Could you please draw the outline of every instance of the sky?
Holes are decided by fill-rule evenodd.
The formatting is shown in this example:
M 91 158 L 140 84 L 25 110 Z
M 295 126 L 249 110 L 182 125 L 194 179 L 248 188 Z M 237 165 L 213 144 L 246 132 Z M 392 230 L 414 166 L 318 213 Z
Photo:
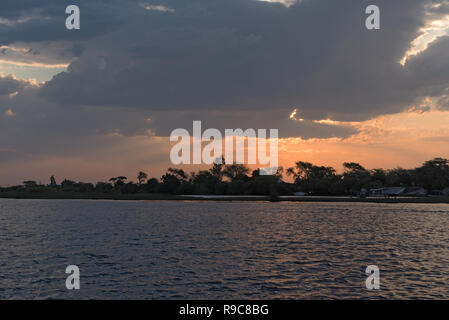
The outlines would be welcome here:
M 402 1 L 380 0 L 286 0 L 280 1 L 232 0 L 76 0 L 81 12 L 81 30 L 67 30 L 65 8 L 72 3 L 56 0 L 1 0 L 0 5 L 0 186 L 18 184 L 27 179 L 49 183 L 49 175 L 80 181 L 104 181 L 113 176 L 124 175 L 135 181 L 138 170 L 147 171 L 150 176 L 160 177 L 166 168 L 171 167 L 169 133 L 176 128 L 192 129 L 192 120 L 201 120 L 204 128 L 279 129 L 280 141 L 279 163 L 287 168 L 299 160 L 340 168 L 344 161 L 356 161 L 369 168 L 414 167 L 431 158 L 449 156 L 449 0 L 412 0 Z M 381 11 L 381 30 L 365 29 L 365 7 L 375 3 Z

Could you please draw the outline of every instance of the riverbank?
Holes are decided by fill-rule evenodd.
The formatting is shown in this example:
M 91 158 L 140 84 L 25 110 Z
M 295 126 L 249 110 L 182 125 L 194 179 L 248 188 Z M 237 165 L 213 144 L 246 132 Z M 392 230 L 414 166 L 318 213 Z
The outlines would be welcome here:
M 2 192 L 0 192 L 0 198 L 19 199 L 74 199 L 97 200 L 171 200 L 184 201 L 188 200 L 197 201 L 269 201 L 269 196 L 230 196 L 208 195 L 181 195 L 140 193 L 134 194 L 120 194 L 110 193 L 106 194 L 98 193 L 69 193 L 65 192 L 45 193 Z M 351 202 L 376 203 L 449 203 L 449 197 L 403 197 L 391 198 L 369 197 L 365 198 L 328 196 L 281 196 L 278 201 L 301 202 Z

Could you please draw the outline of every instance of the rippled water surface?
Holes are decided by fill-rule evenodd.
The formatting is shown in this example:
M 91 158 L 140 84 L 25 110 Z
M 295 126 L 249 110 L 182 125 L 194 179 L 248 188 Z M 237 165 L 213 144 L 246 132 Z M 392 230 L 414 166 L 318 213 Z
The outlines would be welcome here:
M 210 298 L 229 299 L 281 298 L 285 299 L 338 298 L 449 298 L 449 205 L 332 203 L 201 202 L 166 202 L 160 201 L 138 202 L 65 200 L 0 200 L 0 299 L 46 299 L 50 298 L 77 299 L 206 299 Z M 73 264 L 79 266 L 81 275 L 81 290 L 70 291 L 65 288 L 65 267 Z M 381 271 L 381 289 L 376 291 L 368 291 L 365 286 L 365 270 L 368 265 L 378 265 Z

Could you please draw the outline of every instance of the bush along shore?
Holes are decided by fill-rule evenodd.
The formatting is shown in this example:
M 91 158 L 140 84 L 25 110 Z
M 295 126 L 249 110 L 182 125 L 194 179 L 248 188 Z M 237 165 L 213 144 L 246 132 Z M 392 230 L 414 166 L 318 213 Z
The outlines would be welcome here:
M 273 175 L 267 176 L 261 175 L 259 170 L 252 171 L 244 164 L 235 164 L 215 163 L 209 170 L 187 173 L 183 169 L 171 168 L 159 179 L 149 177 L 147 173 L 141 171 L 137 175 L 136 183 L 123 176 L 112 177 L 107 182 L 87 183 L 64 179 L 59 185 L 54 176 L 50 177 L 50 184 L 42 184 L 32 180 L 24 181 L 22 185 L 0 188 L 0 198 L 37 199 L 99 199 L 122 200 L 212 200 L 295 201 L 337 201 L 360 202 L 415 203 L 449 203 L 449 159 L 435 158 L 414 169 L 367 169 L 357 163 L 347 162 L 343 164 L 344 173 L 337 173 L 333 167 L 318 166 L 311 163 L 299 161 L 291 168 L 285 170 L 281 168 Z M 292 182 L 285 182 L 286 177 Z

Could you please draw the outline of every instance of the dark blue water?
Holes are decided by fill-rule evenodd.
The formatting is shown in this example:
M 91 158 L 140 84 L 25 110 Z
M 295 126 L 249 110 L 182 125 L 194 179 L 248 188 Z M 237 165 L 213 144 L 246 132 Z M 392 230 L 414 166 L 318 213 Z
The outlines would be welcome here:
M 74 299 L 192 299 L 275 298 L 296 299 L 327 298 L 449 298 L 449 205 L 330 203 L 204 202 L 134 202 L 67 200 L 0 200 L 0 299 L 46 299 L 53 298 Z M 79 265 L 81 278 L 81 290 L 68 291 L 65 286 L 65 268 L 69 265 Z M 367 265 L 378 265 L 381 271 L 381 289 L 376 291 L 368 291 L 365 286 Z

